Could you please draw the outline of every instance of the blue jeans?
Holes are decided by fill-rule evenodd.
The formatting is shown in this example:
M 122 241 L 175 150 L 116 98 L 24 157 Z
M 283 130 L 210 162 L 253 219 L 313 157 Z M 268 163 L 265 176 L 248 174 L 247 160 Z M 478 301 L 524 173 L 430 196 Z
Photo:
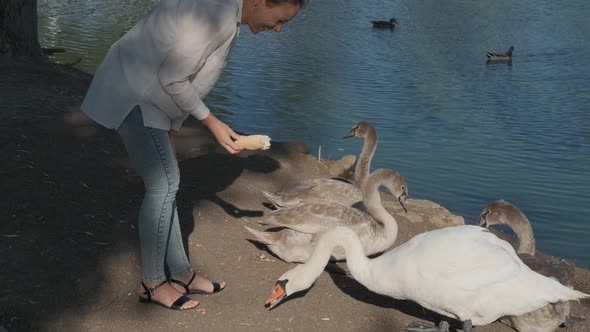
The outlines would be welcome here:
M 158 282 L 166 279 L 165 270 L 167 264 L 170 273 L 170 277 L 175 278 L 193 272 L 185 252 L 182 241 L 176 204 L 176 194 L 179 188 L 179 177 L 176 160 L 167 131 L 144 126 L 141 108 L 137 105 L 129 114 L 117 130 L 125 145 L 131 162 L 143 180 L 145 187 L 145 194 L 139 213 L 139 233 L 144 280 L 148 282 Z

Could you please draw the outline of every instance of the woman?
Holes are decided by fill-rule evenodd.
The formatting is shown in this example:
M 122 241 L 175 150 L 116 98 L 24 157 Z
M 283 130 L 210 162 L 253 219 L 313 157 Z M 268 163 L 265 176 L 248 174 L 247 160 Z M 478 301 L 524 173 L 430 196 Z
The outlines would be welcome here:
M 272 29 L 277 32 L 298 13 L 306 0 L 162 0 L 137 24 L 112 46 L 96 73 L 83 103 L 82 110 L 90 117 L 105 127 L 116 129 L 122 138 L 132 163 L 143 180 L 146 190 L 139 214 L 139 229 L 143 274 L 140 290 L 140 301 L 148 303 L 156 303 L 171 309 L 182 310 L 195 308 L 199 303 L 184 295 L 196 292 L 214 293 L 223 289 L 226 284 L 213 282 L 196 274 L 191 267 L 183 247 L 175 201 L 179 180 L 175 150 L 175 135 L 188 116 L 193 115 L 204 124 L 227 151 L 233 154 L 242 150 L 232 141 L 240 137 L 231 128 L 211 114 L 203 100 L 218 78 L 239 33 L 240 24 L 246 24 L 255 33 Z M 169 268 L 170 280 L 165 275 L 165 266 Z

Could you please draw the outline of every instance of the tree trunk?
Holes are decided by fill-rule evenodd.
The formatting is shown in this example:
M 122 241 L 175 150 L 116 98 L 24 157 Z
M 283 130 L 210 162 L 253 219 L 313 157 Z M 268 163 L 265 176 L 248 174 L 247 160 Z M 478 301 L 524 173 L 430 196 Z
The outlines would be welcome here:
M 37 13 L 37 0 L 0 0 L 0 54 L 6 54 L 14 56 L 32 56 L 34 57 L 41 56 L 41 49 L 38 40 Z

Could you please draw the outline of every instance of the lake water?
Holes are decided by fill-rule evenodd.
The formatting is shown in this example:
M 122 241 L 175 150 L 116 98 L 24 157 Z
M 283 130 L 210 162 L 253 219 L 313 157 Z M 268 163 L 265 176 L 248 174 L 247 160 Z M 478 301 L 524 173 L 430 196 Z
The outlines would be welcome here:
M 266 133 L 276 141 L 301 140 L 316 150 L 321 145 L 323 158 L 335 158 L 360 152 L 361 140 L 340 138 L 358 121 L 370 121 L 376 125 L 380 141 L 372 169 L 385 167 L 399 171 L 408 180 L 411 196 L 436 201 L 473 224 L 485 205 L 502 197 L 518 206 L 531 220 L 539 249 L 590 268 L 590 34 L 590 2 L 584 0 L 548 1 L 442 1 L 312 0 L 281 33 L 252 34 L 244 27 L 224 74 L 205 102 L 236 130 L 252 133 Z M 71 62 L 81 57 L 79 68 L 92 73 L 111 44 L 133 25 L 155 1 L 151 0 L 118 1 L 112 0 L 39 0 L 40 36 L 43 47 L 65 47 L 69 52 L 57 56 L 56 61 Z M 504 52 L 512 44 L 515 48 L 512 64 L 486 64 L 485 50 Z M 396 17 L 401 24 L 393 31 L 373 30 L 369 20 Z

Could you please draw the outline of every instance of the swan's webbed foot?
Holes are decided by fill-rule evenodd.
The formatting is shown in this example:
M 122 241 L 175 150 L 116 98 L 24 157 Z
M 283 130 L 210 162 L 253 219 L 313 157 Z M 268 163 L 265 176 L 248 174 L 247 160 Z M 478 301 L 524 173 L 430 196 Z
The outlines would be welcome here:
M 336 262 L 329 262 L 324 269 L 330 273 L 333 273 L 351 278 L 353 278 L 352 275 L 345 264 L 340 263 Z
M 437 327 L 434 323 L 427 322 L 415 321 L 403 329 L 403 331 L 410 332 L 449 332 L 450 324 L 445 321 L 441 321 Z
M 586 318 L 581 316 L 568 316 L 565 321 L 560 326 L 560 327 L 565 328 L 569 328 L 578 323 L 586 320 Z
M 472 332 L 472 322 L 471 320 L 467 320 L 463 322 L 463 332 Z
M 441 321 L 438 325 L 439 331 L 442 332 L 449 332 L 450 328 L 450 324 L 449 323 L 445 321 Z

